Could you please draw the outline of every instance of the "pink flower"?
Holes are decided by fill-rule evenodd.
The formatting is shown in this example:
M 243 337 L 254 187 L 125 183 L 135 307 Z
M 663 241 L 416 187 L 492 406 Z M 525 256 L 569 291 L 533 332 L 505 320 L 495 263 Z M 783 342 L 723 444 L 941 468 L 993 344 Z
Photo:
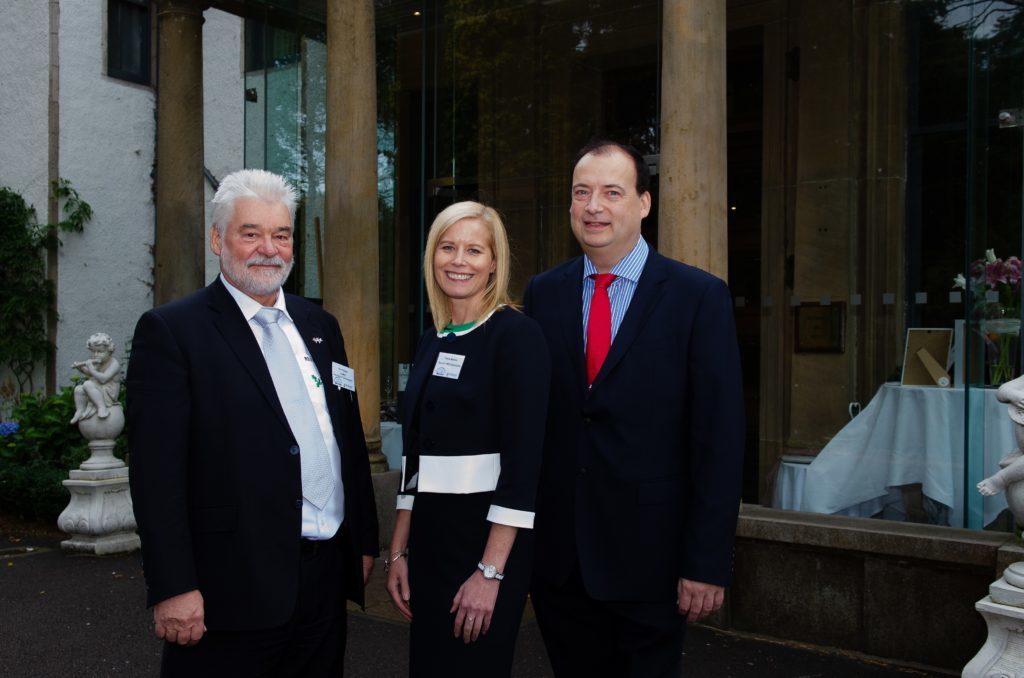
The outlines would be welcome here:
M 991 313 L 993 308 L 998 306 L 1000 314 L 1015 318 L 1019 316 L 1020 298 L 1024 265 L 1019 257 L 1013 256 L 1004 260 L 997 257 L 993 249 L 986 249 L 984 257 L 971 262 L 967 276 L 959 275 L 954 279 L 953 287 L 972 292 L 974 310 L 978 309 L 978 313 Z M 999 295 L 998 303 L 987 298 L 989 292 L 995 292 Z
M 1022 261 L 1016 256 L 1011 256 L 1005 261 L 1004 266 L 1007 282 L 1012 285 L 1016 286 L 1020 284 L 1021 280 Z
M 997 289 L 1000 284 L 1006 284 L 1006 275 L 1003 269 L 1002 262 L 999 260 L 985 264 L 984 275 L 985 283 L 992 289 Z

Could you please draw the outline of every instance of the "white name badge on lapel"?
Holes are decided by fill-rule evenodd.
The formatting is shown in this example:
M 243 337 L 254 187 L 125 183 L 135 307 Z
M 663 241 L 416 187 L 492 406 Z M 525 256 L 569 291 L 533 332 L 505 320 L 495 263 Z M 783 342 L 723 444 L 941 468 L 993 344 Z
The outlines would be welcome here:
M 440 352 L 432 374 L 435 376 L 458 380 L 462 367 L 466 357 L 462 355 Z
M 355 393 L 355 386 L 354 371 L 351 367 L 345 366 L 332 361 L 332 380 L 334 385 L 340 389 L 344 388 Z

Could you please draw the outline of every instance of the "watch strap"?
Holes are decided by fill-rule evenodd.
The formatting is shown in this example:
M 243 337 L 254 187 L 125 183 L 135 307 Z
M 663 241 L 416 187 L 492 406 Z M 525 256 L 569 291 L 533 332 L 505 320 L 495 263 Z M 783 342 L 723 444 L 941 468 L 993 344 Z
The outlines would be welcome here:
M 482 561 L 478 563 L 478 569 L 482 572 L 485 579 L 488 579 L 500 581 L 504 579 L 504 574 L 497 571 L 496 566 L 484 564 Z

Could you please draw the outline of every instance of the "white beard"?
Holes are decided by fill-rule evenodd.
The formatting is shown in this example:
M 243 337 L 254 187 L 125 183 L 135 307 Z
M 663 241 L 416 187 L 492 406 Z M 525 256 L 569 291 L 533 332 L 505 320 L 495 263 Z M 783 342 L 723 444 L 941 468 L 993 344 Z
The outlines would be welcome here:
M 223 248 L 220 257 L 221 268 L 228 279 L 241 291 L 251 296 L 264 296 L 272 294 L 278 291 L 287 279 L 294 265 L 294 259 L 287 263 L 280 256 L 266 257 L 256 255 L 243 262 L 234 258 L 227 248 Z M 256 272 L 250 268 L 255 265 L 276 265 L 281 267 L 276 271 Z

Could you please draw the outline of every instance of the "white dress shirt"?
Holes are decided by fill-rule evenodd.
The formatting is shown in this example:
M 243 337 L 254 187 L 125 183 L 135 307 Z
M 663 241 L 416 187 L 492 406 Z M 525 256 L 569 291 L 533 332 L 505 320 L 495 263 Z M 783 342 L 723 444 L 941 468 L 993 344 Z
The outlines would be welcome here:
M 344 490 L 341 476 L 340 449 L 334 434 L 325 396 L 323 381 L 286 307 L 283 294 L 279 292 L 274 307 L 283 311 L 278 323 L 288 340 L 301 371 L 328 451 L 336 488 L 322 511 L 303 497 L 301 537 L 311 539 L 329 539 L 334 536 L 344 520 Z M 255 319 L 257 313 L 263 306 L 234 286 L 221 274 L 220 278 L 242 312 L 262 350 L 262 329 Z

